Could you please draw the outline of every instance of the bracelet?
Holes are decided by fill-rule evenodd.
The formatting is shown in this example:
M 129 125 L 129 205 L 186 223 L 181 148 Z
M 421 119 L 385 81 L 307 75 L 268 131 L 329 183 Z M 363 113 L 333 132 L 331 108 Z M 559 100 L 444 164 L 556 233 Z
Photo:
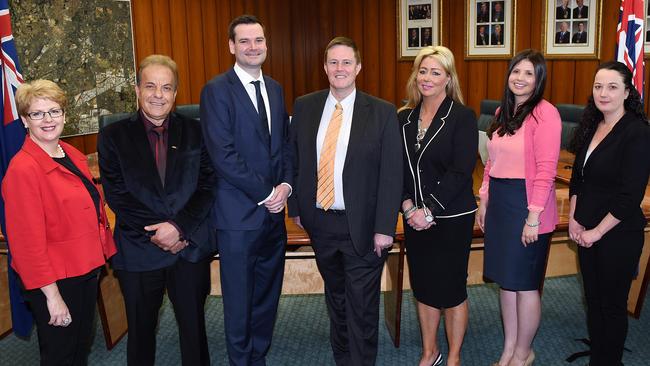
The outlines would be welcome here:
M 532 224 L 528 222 L 527 217 L 525 220 L 525 224 L 530 227 L 538 227 L 541 223 L 540 221 L 536 222 L 537 223 Z
M 408 220 L 410 218 L 410 214 L 417 210 L 417 206 L 413 206 L 403 212 L 403 214 L 404 218 Z

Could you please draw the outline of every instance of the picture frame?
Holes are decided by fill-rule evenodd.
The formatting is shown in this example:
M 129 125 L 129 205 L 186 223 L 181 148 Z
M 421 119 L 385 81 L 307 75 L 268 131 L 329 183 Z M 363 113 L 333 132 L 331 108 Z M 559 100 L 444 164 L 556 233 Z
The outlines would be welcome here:
M 516 6 L 517 0 L 466 0 L 467 11 L 465 39 L 465 59 L 473 59 L 477 58 L 484 59 L 509 59 L 513 57 L 514 53 L 516 21 Z
M 549 59 L 598 59 L 600 55 L 601 24 L 602 14 L 602 0 L 546 0 L 542 36 L 542 47 L 545 57 Z
M 423 47 L 430 46 L 435 46 L 440 44 L 442 19 L 441 12 L 442 7 L 441 0 L 398 0 L 397 4 L 398 38 L 398 58 L 400 61 L 405 60 L 413 60 L 417 54 Z

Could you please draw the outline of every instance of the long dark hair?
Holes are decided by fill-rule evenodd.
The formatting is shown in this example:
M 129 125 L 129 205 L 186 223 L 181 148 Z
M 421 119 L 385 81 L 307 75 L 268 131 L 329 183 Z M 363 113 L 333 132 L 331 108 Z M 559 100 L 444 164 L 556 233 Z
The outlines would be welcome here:
M 628 96 L 624 102 L 624 110 L 633 114 L 638 118 L 647 123 L 647 118 L 643 110 L 643 105 L 640 94 L 634 86 L 632 81 L 633 75 L 626 65 L 617 61 L 610 61 L 600 64 L 594 75 L 603 69 L 616 71 L 622 76 L 624 85 L 629 92 Z M 598 125 L 604 118 L 603 113 L 596 107 L 592 93 L 588 98 L 588 102 L 584 110 L 580 123 L 570 144 L 569 151 L 576 154 L 582 149 L 596 129 Z
M 513 135 L 521 126 L 526 117 L 531 114 L 533 110 L 542 99 L 545 87 L 547 74 L 545 60 L 541 53 L 532 49 L 527 49 L 518 53 L 510 62 L 504 87 L 504 91 L 499 111 L 490 125 L 487 130 L 487 134 L 490 139 L 495 131 L 500 137 L 506 134 Z M 516 109 L 514 94 L 510 89 L 509 84 L 509 77 L 515 67 L 523 60 L 528 60 L 533 64 L 535 75 L 535 88 L 530 98 Z

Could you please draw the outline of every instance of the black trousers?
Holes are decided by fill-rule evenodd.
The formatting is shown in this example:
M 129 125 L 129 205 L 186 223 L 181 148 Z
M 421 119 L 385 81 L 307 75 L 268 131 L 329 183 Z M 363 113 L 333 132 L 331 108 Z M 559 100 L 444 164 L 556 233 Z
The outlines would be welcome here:
M 116 270 L 115 273 L 118 278 L 126 306 L 128 328 L 127 363 L 132 366 L 155 365 L 156 336 L 159 310 L 161 306 L 165 288 L 173 306 L 179 330 L 182 365 L 210 365 L 210 360 L 206 334 L 204 305 L 210 290 L 210 257 L 197 263 L 193 263 L 180 259 L 174 265 L 153 271 L 135 272 Z
M 309 233 L 315 254 L 317 265 L 325 284 L 325 297 L 330 319 L 330 340 L 336 364 L 340 366 L 351 366 L 374 365 L 376 361 L 378 344 L 378 329 L 381 274 L 388 250 L 384 250 L 380 258 L 372 251 L 361 256 L 354 250 L 349 233 L 347 219 L 345 213 L 329 213 L 318 209 L 314 221 L 318 223 L 318 228 L 311 228 Z
M 72 365 L 76 366 L 87 365 L 87 358 L 92 345 L 93 323 L 97 298 L 98 280 L 98 270 L 94 270 L 90 274 L 60 280 L 56 282 L 60 293 L 70 312 L 72 320 L 70 326 L 64 327 L 49 325 L 50 315 L 47 306 L 47 299 L 40 289 L 29 290 L 25 291 L 25 297 L 28 302 L 36 323 L 41 360 L 40 365 Z
M 591 345 L 591 355 L 590 366 L 613 365 L 621 365 L 623 350 L 628 328 L 627 309 L 627 301 L 632 279 L 637 269 L 643 245 L 643 230 L 638 231 L 608 232 L 590 248 L 579 247 L 578 251 L 587 307 L 587 322 Z

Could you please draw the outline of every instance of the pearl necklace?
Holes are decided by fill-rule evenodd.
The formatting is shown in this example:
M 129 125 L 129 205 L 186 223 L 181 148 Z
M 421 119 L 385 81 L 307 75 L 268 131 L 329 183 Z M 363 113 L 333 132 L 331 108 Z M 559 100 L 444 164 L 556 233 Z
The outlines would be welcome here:
M 49 154 L 50 157 L 55 158 L 63 158 L 66 156 L 65 152 L 62 148 L 60 144 L 57 144 L 57 150 L 55 154 Z

